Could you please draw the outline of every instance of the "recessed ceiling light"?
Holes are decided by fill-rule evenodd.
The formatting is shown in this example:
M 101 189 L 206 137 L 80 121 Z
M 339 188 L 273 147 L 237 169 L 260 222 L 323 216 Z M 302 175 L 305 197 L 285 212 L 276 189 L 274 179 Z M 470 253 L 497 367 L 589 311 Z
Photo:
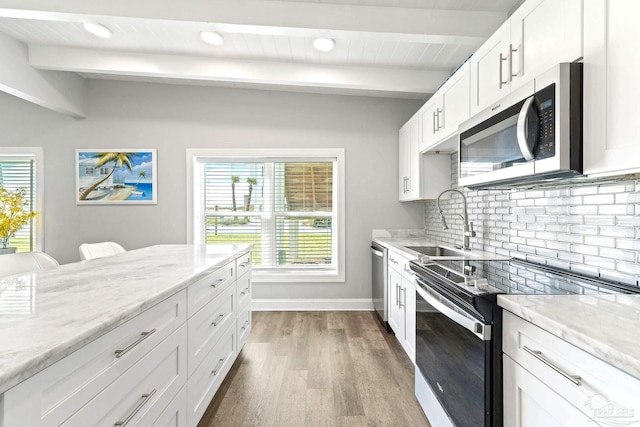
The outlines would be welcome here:
M 104 25 L 93 23 L 84 23 L 83 25 L 86 31 L 96 36 L 103 38 L 110 38 L 112 35 L 112 31 Z
M 318 38 L 314 40 L 313 44 L 315 48 L 319 51 L 323 52 L 327 52 L 332 51 L 335 45 L 335 41 L 333 39 L 329 38 Z
M 203 41 L 208 44 L 216 46 L 222 45 L 224 43 L 224 39 L 221 34 L 220 34 L 216 32 L 206 31 L 201 31 L 200 35 Z

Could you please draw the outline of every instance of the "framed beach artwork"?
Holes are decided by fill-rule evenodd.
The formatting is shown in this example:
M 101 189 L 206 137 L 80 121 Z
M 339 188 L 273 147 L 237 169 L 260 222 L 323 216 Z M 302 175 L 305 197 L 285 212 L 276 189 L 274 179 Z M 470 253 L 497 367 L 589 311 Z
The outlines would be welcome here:
M 108 149 L 104 150 L 90 149 L 76 149 L 76 204 L 82 205 L 99 204 L 119 204 L 123 205 L 136 204 L 157 204 L 157 162 L 156 149 Z

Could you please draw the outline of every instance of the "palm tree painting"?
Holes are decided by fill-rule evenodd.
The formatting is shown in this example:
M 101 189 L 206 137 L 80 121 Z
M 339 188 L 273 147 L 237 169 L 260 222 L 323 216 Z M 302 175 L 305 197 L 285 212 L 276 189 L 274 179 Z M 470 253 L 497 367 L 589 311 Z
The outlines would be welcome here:
M 124 150 L 76 150 L 76 167 L 77 196 L 76 203 L 81 204 L 156 204 L 156 150 L 150 149 L 126 149 Z

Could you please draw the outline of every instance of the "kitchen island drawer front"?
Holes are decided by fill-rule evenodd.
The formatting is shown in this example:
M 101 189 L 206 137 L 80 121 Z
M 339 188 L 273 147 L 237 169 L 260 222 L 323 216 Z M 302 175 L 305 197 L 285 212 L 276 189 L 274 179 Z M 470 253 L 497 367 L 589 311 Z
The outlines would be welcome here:
M 39 373 L 8 390 L 5 394 L 5 414 L 6 426 L 18 425 L 41 426 L 59 425 L 136 363 L 141 358 L 186 321 L 186 291 L 183 290 L 88 344 Z
M 230 369 L 235 359 L 235 354 L 236 328 L 235 324 L 230 324 L 228 328 L 224 331 L 218 342 L 189 379 L 187 386 L 187 416 L 188 426 L 193 427 L 197 425 L 220 385 Z
M 156 421 L 153 423 L 152 427 L 187 427 L 187 421 L 186 413 L 187 403 L 187 387 L 185 383 L 179 392 L 164 410 Z
M 214 272 L 192 284 L 188 288 L 188 317 L 193 316 L 196 312 L 202 308 L 211 300 L 221 293 L 229 283 L 233 282 L 235 278 L 235 260 L 228 263 Z
M 627 374 L 556 336 L 505 310 L 503 320 L 503 351 L 520 365 L 586 415 L 593 416 L 608 404 L 612 404 L 640 414 L 640 380 Z
M 222 333 L 227 329 L 228 325 L 235 322 L 235 309 L 234 305 L 235 293 L 235 286 L 229 284 L 220 295 L 210 302 L 201 310 L 188 320 L 188 326 L 189 347 L 188 364 L 188 371 L 190 376 L 220 339 Z
M 240 312 L 237 318 L 237 353 L 239 353 L 243 347 L 247 340 L 251 329 L 251 317 L 252 313 L 250 307 L 246 307 L 244 311 Z
M 252 253 L 250 252 L 244 255 L 243 255 L 236 259 L 236 265 L 237 277 L 240 277 L 251 270 L 252 264 Z
M 236 297 L 237 305 L 237 310 L 238 312 L 245 309 L 250 303 L 252 294 L 252 281 L 251 274 L 245 274 L 237 279 L 236 284 L 237 293 Z
M 134 426 L 151 426 L 159 417 L 184 385 L 186 381 L 186 353 L 187 335 L 186 326 L 183 325 L 97 396 L 60 426 L 69 427 L 108 427 L 129 425 Z

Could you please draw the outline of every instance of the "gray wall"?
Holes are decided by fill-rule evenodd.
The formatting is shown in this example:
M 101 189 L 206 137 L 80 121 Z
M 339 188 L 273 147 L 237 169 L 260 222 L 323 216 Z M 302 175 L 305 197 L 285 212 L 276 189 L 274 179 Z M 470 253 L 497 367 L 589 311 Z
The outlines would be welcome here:
M 468 201 L 469 214 L 477 233 L 477 238 L 471 238 L 472 248 L 510 256 L 515 256 L 594 276 L 598 276 L 634 285 L 640 285 L 640 180 L 620 179 L 559 186 L 549 186 L 526 189 L 464 191 Z M 449 244 L 461 244 L 461 220 L 454 216 L 462 210 L 462 198 L 455 194 L 452 198 L 441 203 L 449 225 L 449 230 L 442 230 L 435 202 L 427 202 L 425 206 L 425 229 L 434 240 Z M 457 153 L 451 157 L 452 175 L 452 188 L 457 188 Z
M 185 149 L 207 147 L 225 148 L 344 147 L 346 151 L 346 247 L 346 284 L 261 284 L 255 288 L 255 298 L 371 298 L 369 242 L 373 228 L 420 228 L 423 220 L 422 204 L 416 203 L 402 204 L 397 201 L 397 130 L 420 106 L 419 101 L 345 96 L 107 81 L 90 81 L 88 119 L 74 121 L 20 101 L 0 97 L 0 106 L 16 111 L 14 128 L 36 126 L 37 131 L 14 138 L 0 130 L 0 145 L 43 146 L 45 159 L 45 207 L 43 212 L 45 231 L 45 250 L 62 263 L 78 261 L 78 244 L 113 239 L 129 250 L 155 244 L 186 242 L 186 168 Z M 74 196 L 74 152 L 75 148 L 156 148 L 158 152 L 158 204 L 154 206 L 76 206 Z

